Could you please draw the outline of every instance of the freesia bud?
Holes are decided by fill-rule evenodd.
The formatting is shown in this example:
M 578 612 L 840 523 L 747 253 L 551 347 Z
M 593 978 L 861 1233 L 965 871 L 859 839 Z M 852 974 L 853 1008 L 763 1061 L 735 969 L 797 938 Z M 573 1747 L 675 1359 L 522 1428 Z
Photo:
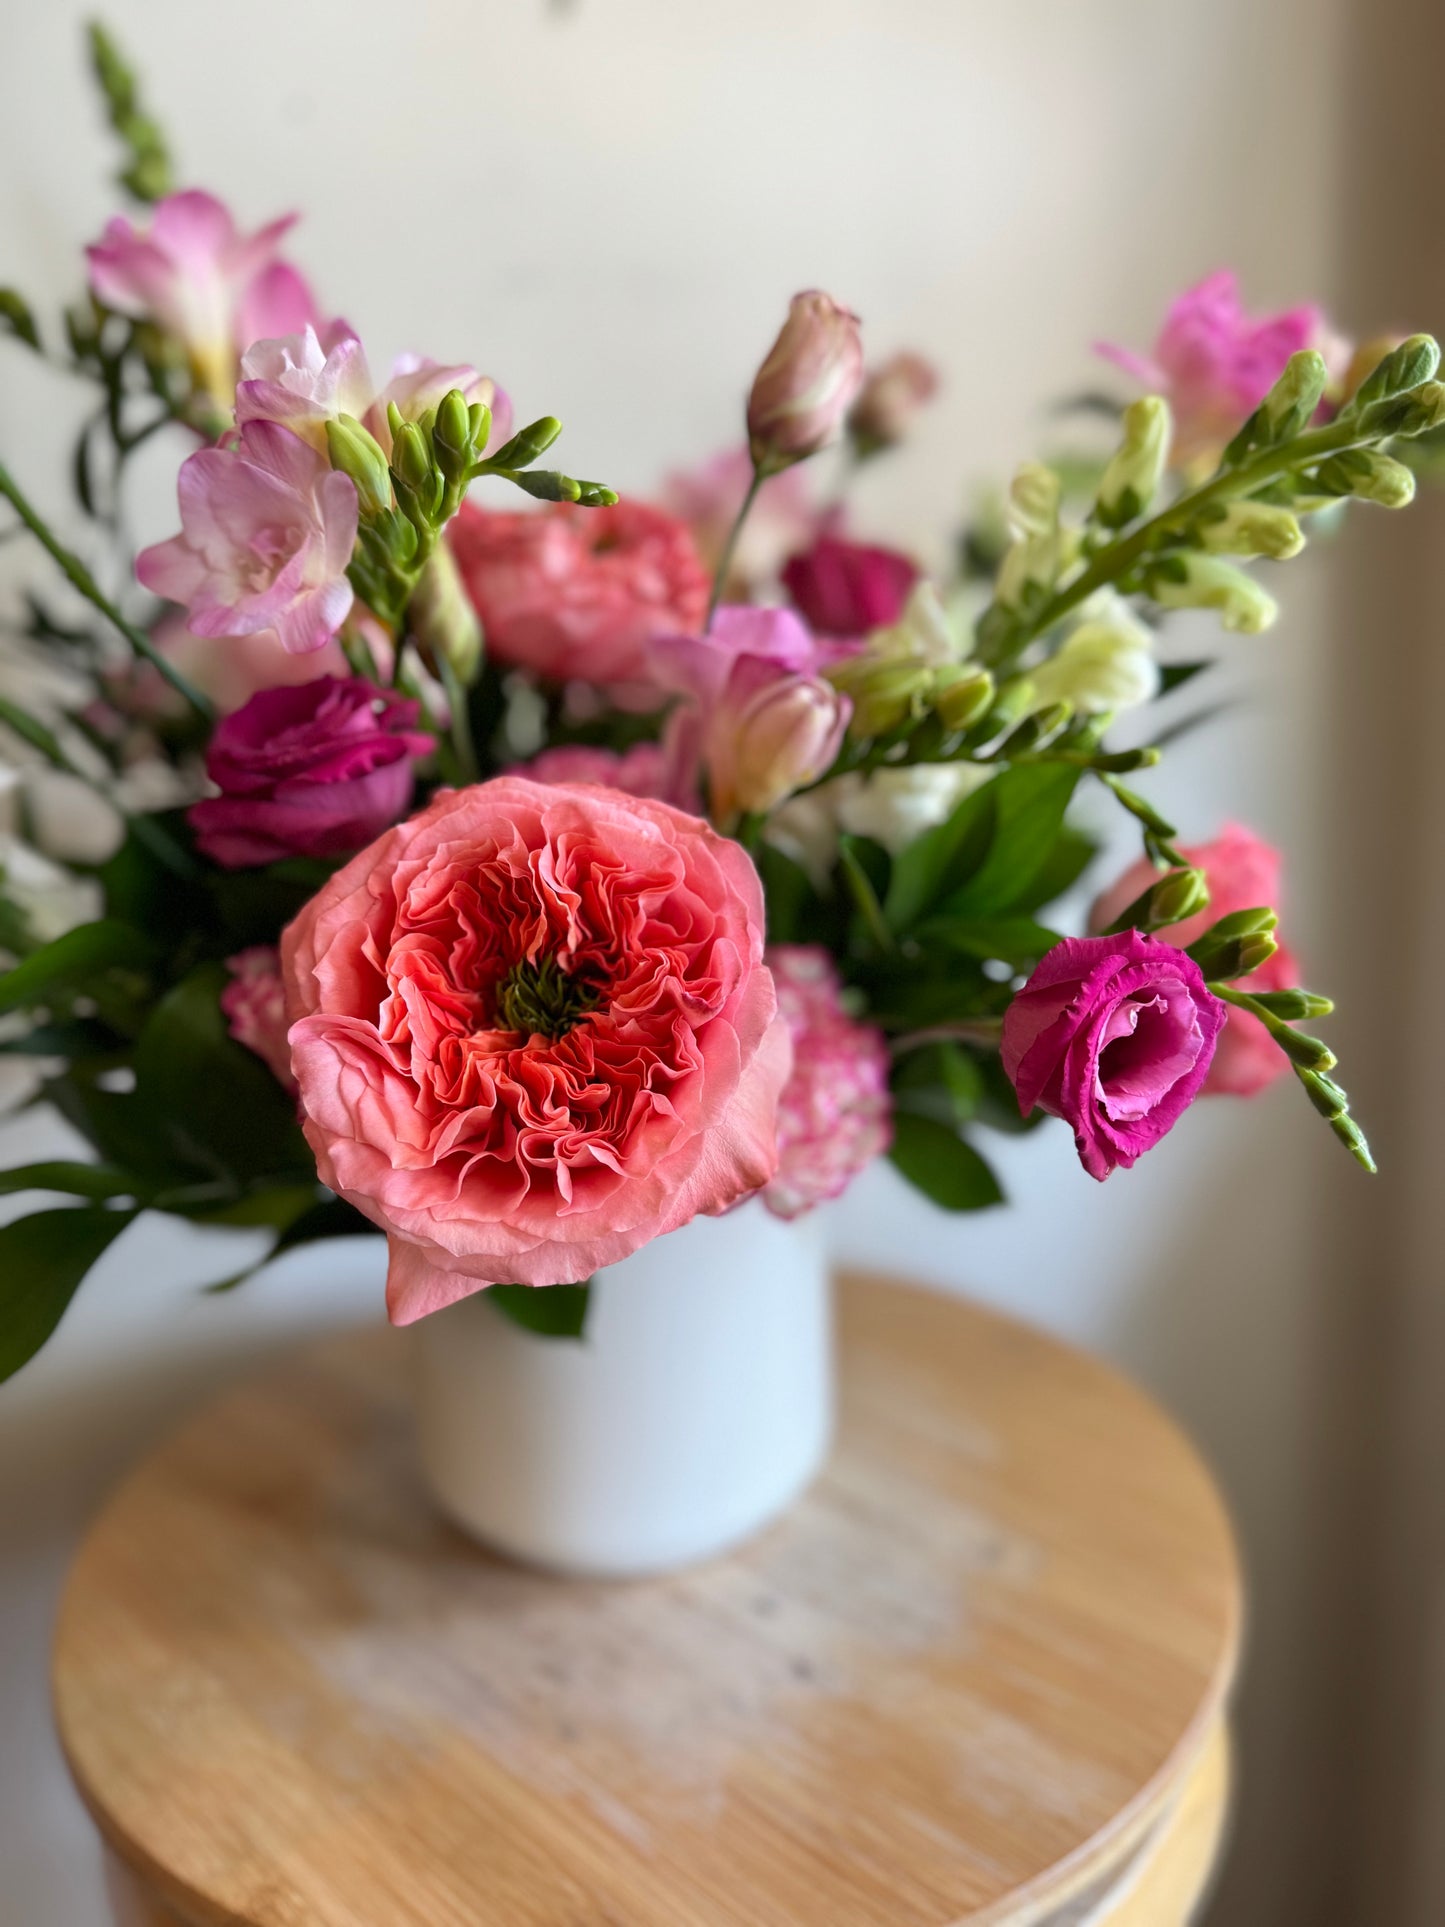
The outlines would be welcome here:
M 1297 518 L 1289 509 L 1277 505 L 1251 501 L 1234 501 L 1220 506 L 1213 517 L 1199 521 L 1198 535 L 1205 549 L 1216 554 L 1244 556 L 1258 555 L 1277 560 L 1289 559 L 1298 554 L 1306 542 Z
M 407 608 L 407 628 L 429 670 L 438 675 L 444 663 L 464 687 L 476 681 L 482 662 L 482 630 L 476 610 L 465 589 L 449 544 L 444 540 L 437 545 L 422 572 Z
M 1098 519 L 1110 528 L 1121 528 L 1141 515 L 1153 500 L 1167 464 L 1172 432 L 1172 416 L 1168 403 L 1160 396 L 1146 396 L 1130 404 L 1124 411 L 1122 443 L 1107 464 L 1098 490 L 1097 507 Z
M 1351 412 L 1357 412 L 1376 403 L 1413 390 L 1435 377 L 1440 363 L 1440 348 L 1432 336 L 1422 334 L 1409 337 L 1397 344 L 1379 340 L 1360 348 L 1347 376 L 1347 388 L 1351 394 Z M 1355 386 L 1349 390 L 1350 378 L 1356 376 L 1357 365 L 1363 361 Z
M 1403 508 L 1414 500 L 1416 483 L 1414 474 L 1406 465 L 1372 448 L 1346 451 L 1322 464 L 1316 472 L 1316 478 L 1321 487 L 1336 496 L 1350 496 L 1390 508 Z
M 431 489 L 434 477 L 433 459 L 425 434 L 416 423 L 402 421 L 393 428 L 392 466 L 399 480 L 419 495 L 425 496 Z
M 1002 685 L 992 708 L 986 718 L 990 742 L 999 739 L 1011 732 L 1034 707 L 1036 699 L 1035 684 L 1030 676 L 1014 676 Z
M 1147 592 L 1162 606 L 1176 608 L 1211 608 L 1219 614 L 1223 627 L 1231 633 L 1258 634 L 1268 629 L 1278 617 L 1278 604 L 1248 574 L 1220 558 L 1190 553 L 1167 556 L 1147 571 Z
M 829 672 L 829 682 L 852 700 L 851 734 L 861 739 L 869 739 L 889 733 L 924 713 L 933 683 L 933 673 L 926 665 L 899 658 L 874 657 L 865 653 L 835 665 Z
M 747 406 L 747 425 L 753 464 L 760 474 L 772 474 L 814 454 L 835 437 L 861 384 L 863 359 L 858 317 L 823 291 L 811 290 L 794 296 L 786 322 L 755 377 Z
M 472 426 L 467 404 L 461 391 L 453 387 L 438 402 L 432 437 L 437 465 L 448 482 L 463 482 L 467 476 L 473 459 Z
M 735 663 L 721 697 L 706 723 L 703 757 L 708 771 L 711 812 L 722 823 L 741 813 L 764 813 L 774 808 L 789 795 L 825 774 L 837 757 L 850 716 L 850 700 L 821 679 L 779 670 L 760 657 L 742 657 Z
M 860 460 L 897 444 L 904 436 L 915 414 L 936 392 L 939 378 L 933 366 L 919 354 L 904 350 L 867 374 L 847 421 L 848 431 Z
M 1257 439 L 1270 443 L 1284 442 L 1298 435 L 1308 426 L 1322 399 L 1328 378 L 1328 369 L 1323 357 L 1316 349 L 1304 349 L 1291 356 L 1282 374 L 1266 396 L 1259 410 Z
M 1016 540 L 1051 534 L 1058 524 L 1061 487 L 1060 478 L 1054 470 L 1039 462 L 1029 461 L 1020 465 L 1010 482 L 1006 506 L 1006 516 L 1009 528 Z
M 1445 423 L 1445 384 L 1431 380 L 1412 390 L 1372 404 L 1360 410 L 1360 425 L 1381 438 L 1392 435 L 1413 437 L 1427 432 Z
M 386 455 L 374 438 L 354 416 L 342 414 L 324 423 L 327 448 L 331 466 L 350 477 L 356 487 L 361 513 L 365 516 L 378 515 L 392 506 L 392 486 Z
M 1191 867 L 1172 871 L 1152 883 L 1126 906 L 1104 929 L 1104 934 L 1116 934 L 1130 928 L 1154 932 L 1182 922 L 1206 908 L 1210 899 L 1209 882 L 1201 870 Z
M 986 668 L 963 665 L 934 670 L 932 704 L 945 728 L 951 732 L 964 732 L 982 719 L 992 705 L 995 694 L 995 680 Z

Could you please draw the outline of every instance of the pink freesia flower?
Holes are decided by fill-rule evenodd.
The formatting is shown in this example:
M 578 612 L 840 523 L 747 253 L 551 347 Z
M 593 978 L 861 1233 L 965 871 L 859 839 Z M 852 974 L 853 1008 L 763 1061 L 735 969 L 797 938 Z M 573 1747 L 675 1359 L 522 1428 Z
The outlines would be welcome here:
M 1119 1166 L 1129 1167 L 1171 1129 L 1203 1086 L 1227 1009 L 1208 989 L 1198 966 L 1182 951 L 1133 929 L 1118 935 L 1063 940 L 1045 955 L 1006 1010 L 1000 1052 L 1024 1116 L 1037 1106 L 1070 1124 L 1084 1169 L 1101 1181 Z
M 109 222 L 100 241 L 87 249 L 90 287 L 99 300 L 120 312 L 152 321 L 184 345 L 199 383 L 225 408 L 232 402 L 237 356 L 255 339 L 293 334 L 319 319 L 309 287 L 297 270 L 278 256 L 279 243 L 298 217 L 286 215 L 250 235 L 240 234 L 227 207 L 209 194 L 189 189 L 159 201 L 144 233 L 120 215 Z
M 811 456 L 835 438 L 859 390 L 863 374 L 863 352 L 858 317 L 822 290 L 807 290 L 793 297 L 785 324 L 754 378 L 747 406 L 749 445 L 755 465 L 765 474 Z
M 490 512 L 466 503 L 447 530 L 463 579 L 482 620 L 490 653 L 497 659 L 559 682 L 577 680 L 624 692 L 635 707 L 654 702 L 646 650 L 655 636 L 701 627 L 710 585 L 686 526 L 658 509 L 624 500 L 612 507 L 585 510 L 561 503 L 540 512 Z
M 1217 454 L 1272 387 L 1292 354 L 1308 348 L 1319 348 L 1333 368 L 1348 359 L 1348 347 L 1332 334 L 1321 309 L 1310 303 L 1259 319 L 1248 315 L 1240 304 L 1236 274 L 1227 270 L 1215 272 L 1177 298 L 1169 309 L 1151 357 L 1108 343 L 1097 344 L 1097 351 L 1169 401 L 1175 417 L 1174 459 L 1183 467 Z
M 252 867 L 294 856 L 330 857 L 355 850 L 404 814 L 414 789 L 414 761 L 433 750 L 433 738 L 416 729 L 420 706 L 360 678 L 321 677 L 302 686 L 264 689 L 217 726 L 207 753 L 207 772 L 222 794 L 193 804 L 188 818 L 203 853 L 226 868 Z
M 814 946 L 771 946 L 765 954 L 793 1043 L 793 1070 L 782 1092 L 778 1114 L 778 1173 L 762 1194 L 767 1205 L 777 1216 L 791 1219 L 842 1193 L 854 1177 L 888 1149 L 892 1135 L 888 1048 L 880 1030 L 849 1018 L 842 1005 L 839 975 L 827 951 Z
M 761 487 L 736 546 L 724 595 L 731 601 L 745 601 L 758 585 L 774 580 L 787 556 L 808 545 L 818 532 L 821 519 L 813 500 L 806 470 L 794 466 L 768 478 Z M 715 572 L 754 471 L 746 445 L 716 455 L 694 470 L 673 472 L 666 480 L 662 494 L 662 505 L 689 525 L 709 577 Z
M 1212 897 L 1205 911 L 1156 934 L 1166 943 L 1182 948 L 1194 943 L 1216 919 L 1247 909 L 1278 906 L 1282 861 L 1279 852 L 1242 825 L 1228 824 L 1216 840 L 1181 850 L 1188 862 L 1205 873 Z M 1289 1069 L 1288 1060 L 1256 1017 L 1230 1007 L 1202 1093 L 1252 1096 Z M 1160 875 L 1153 865 L 1142 858 L 1097 899 L 1090 914 L 1091 927 L 1099 929 L 1111 922 Z M 1247 979 L 1244 987 L 1270 990 L 1293 987 L 1300 982 L 1298 961 L 1284 944 Z
M 777 1169 L 776 1110 L 792 1053 L 763 955 L 763 902 L 756 870 L 739 846 L 668 806 L 588 785 L 551 786 L 505 777 L 438 796 L 422 814 L 388 832 L 329 881 L 282 936 L 282 955 L 304 1127 L 324 1181 L 389 1233 L 389 1314 L 403 1325 L 496 1281 L 546 1285 L 581 1280 L 700 1213 L 717 1214 L 770 1181 Z
M 296 1096 L 298 1087 L 290 1063 L 284 989 L 280 972 L 279 950 L 270 944 L 251 947 L 225 960 L 232 979 L 220 993 L 219 1003 L 232 1037 L 264 1062 L 289 1095 Z
M 270 421 L 252 420 L 242 425 L 238 446 L 200 450 L 183 463 L 177 483 L 183 533 L 141 552 L 136 565 L 137 578 L 155 593 L 187 606 L 189 627 L 200 637 L 245 636 L 272 629 L 293 654 L 319 649 L 335 635 L 353 605 L 353 592 L 346 574 L 359 526 L 356 486 L 297 434 Z
M 898 619 L 920 572 L 909 557 L 888 548 L 851 542 L 824 534 L 807 550 L 791 557 L 782 571 L 782 583 L 816 634 L 837 638 L 857 639 Z
M 561 745 L 544 750 L 514 772 L 539 783 L 562 784 L 588 783 L 605 786 L 631 795 L 663 801 L 696 814 L 698 797 L 679 782 L 672 758 L 661 743 L 641 742 L 621 753 L 606 748 L 583 745 Z
M 365 414 L 365 424 L 389 456 L 392 442 L 387 405 L 393 402 L 405 421 L 417 420 L 453 389 L 460 390 L 468 405 L 481 401 L 492 411 L 492 424 L 486 447 L 495 450 L 511 437 L 512 411 L 509 397 L 490 377 L 484 376 L 469 364 L 446 365 L 418 355 L 402 355 L 394 363 L 392 376 Z
M 347 323 L 337 319 L 319 333 L 312 325 L 294 335 L 254 341 L 242 356 L 236 399 L 237 425 L 256 420 L 278 423 L 304 439 L 324 455 L 326 451 L 325 423 L 345 412 L 359 420 L 371 404 L 375 392 L 361 341 Z

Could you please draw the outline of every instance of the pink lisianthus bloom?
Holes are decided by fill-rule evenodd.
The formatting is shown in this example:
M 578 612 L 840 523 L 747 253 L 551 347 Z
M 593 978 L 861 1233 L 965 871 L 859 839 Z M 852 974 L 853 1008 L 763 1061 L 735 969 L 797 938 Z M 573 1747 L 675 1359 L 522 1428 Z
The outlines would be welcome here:
M 900 350 L 879 366 L 867 370 L 861 390 L 847 418 L 847 430 L 863 456 L 893 446 L 902 440 L 917 413 L 937 392 L 940 377 L 933 365 L 915 351 Z
M 447 532 L 465 584 L 484 626 L 489 651 L 496 659 L 558 682 L 577 680 L 624 693 L 630 707 L 655 706 L 646 651 L 655 637 L 701 626 L 710 586 L 686 526 L 657 508 L 625 500 L 611 507 L 584 509 L 561 503 L 538 512 L 493 512 L 465 502 Z
M 253 946 L 225 960 L 232 979 L 220 992 L 219 1003 L 232 1038 L 259 1057 L 290 1096 L 296 1096 L 298 1087 L 290 1063 L 284 989 L 280 972 L 280 955 L 275 945 Z
M 122 313 L 152 322 L 184 345 L 197 380 L 223 409 L 231 406 L 238 355 L 254 340 L 296 333 L 319 319 L 309 285 L 295 268 L 278 257 L 279 243 L 298 217 L 288 214 L 250 235 L 240 234 L 227 207 L 208 193 L 188 189 L 158 202 L 149 227 L 144 233 L 120 215 L 109 222 L 100 241 L 87 249 L 90 287 L 99 300 Z
M 1085 1171 L 1102 1181 L 1118 1166 L 1129 1167 L 1170 1130 L 1203 1087 L 1227 1007 L 1209 991 L 1199 967 L 1183 951 L 1132 929 L 1118 935 L 1064 939 L 1043 957 L 1004 1015 L 1000 1049 L 1003 1065 L 1015 1088 L 1022 1115 L 1039 1107 L 1070 1124 Z
M 415 782 L 414 762 L 434 749 L 433 739 L 416 728 L 420 706 L 358 677 L 323 677 L 301 686 L 262 690 L 217 726 L 207 753 L 206 772 L 222 793 L 193 804 L 187 816 L 202 852 L 226 868 L 254 867 L 293 856 L 327 857 L 352 852 L 398 819 L 410 804 Z
M 700 1214 L 717 1214 L 768 1183 L 777 1171 L 776 1111 L 792 1052 L 763 955 L 763 900 L 756 872 L 741 847 L 667 805 L 588 785 L 548 786 L 511 776 L 439 795 L 421 815 L 391 830 L 333 877 L 283 934 L 282 955 L 303 1124 L 324 1181 L 389 1234 L 388 1311 L 404 1325 L 492 1283 L 555 1284 L 578 1281 Z
M 182 534 L 142 551 L 135 566 L 139 581 L 157 594 L 186 606 L 189 629 L 203 637 L 246 636 L 270 629 L 293 654 L 318 650 L 335 636 L 353 605 L 353 591 L 346 574 L 359 526 L 356 486 L 299 436 L 273 422 L 254 420 L 242 425 L 238 446 L 199 450 L 182 465 L 178 481 Z
M 560 745 L 543 751 L 514 772 L 535 782 L 554 784 L 595 783 L 634 796 L 667 802 L 690 813 L 697 813 L 697 795 L 679 782 L 673 759 L 661 743 L 639 742 L 622 753 L 601 747 L 582 745 Z
M 787 556 L 810 544 L 821 524 L 805 469 L 795 466 L 768 478 L 761 487 L 734 550 L 724 597 L 734 601 L 745 601 L 755 588 L 776 578 Z M 746 445 L 720 453 L 694 470 L 673 472 L 666 480 L 662 494 L 662 505 L 688 524 L 708 575 L 714 574 L 753 476 L 752 460 Z
M 765 954 L 793 1043 L 793 1068 L 779 1103 L 777 1136 L 779 1163 L 777 1175 L 763 1192 L 764 1202 L 778 1216 L 791 1219 L 843 1193 L 852 1179 L 888 1149 L 892 1136 L 888 1047 L 880 1030 L 850 1018 L 842 1005 L 840 980 L 830 955 L 818 946 L 771 946 Z
M 783 327 L 754 379 L 746 408 L 749 445 L 755 466 L 766 474 L 813 455 L 837 436 L 863 380 L 863 353 L 859 318 L 823 290 L 808 290 L 794 296 Z
M 824 534 L 807 550 L 791 556 L 781 573 L 789 595 L 817 635 L 854 640 L 898 621 L 920 571 L 908 556 L 887 548 L 851 542 Z
M 1189 863 L 1203 872 L 1210 888 L 1210 902 L 1204 912 L 1156 933 L 1161 941 L 1183 949 L 1195 942 L 1216 919 L 1244 910 L 1277 905 L 1282 865 L 1280 853 L 1242 825 L 1228 824 L 1214 841 L 1180 850 Z M 1289 1069 L 1288 1059 L 1255 1016 L 1231 1007 L 1203 1088 L 1203 1094 L 1252 1096 Z M 1146 860 L 1139 861 L 1098 898 L 1089 914 L 1092 929 L 1107 925 L 1158 878 L 1159 872 Z M 1284 944 L 1246 980 L 1245 987 L 1264 991 L 1296 987 L 1300 981 L 1298 961 Z
M 1240 304 L 1236 274 L 1226 269 L 1212 274 L 1177 298 L 1170 308 L 1150 357 L 1109 343 L 1099 343 L 1096 350 L 1170 403 L 1175 423 L 1173 459 L 1184 468 L 1215 458 L 1278 379 L 1291 355 L 1306 349 L 1319 349 L 1334 372 L 1343 372 L 1350 348 L 1333 334 L 1320 307 L 1307 303 L 1265 318 L 1250 317 Z

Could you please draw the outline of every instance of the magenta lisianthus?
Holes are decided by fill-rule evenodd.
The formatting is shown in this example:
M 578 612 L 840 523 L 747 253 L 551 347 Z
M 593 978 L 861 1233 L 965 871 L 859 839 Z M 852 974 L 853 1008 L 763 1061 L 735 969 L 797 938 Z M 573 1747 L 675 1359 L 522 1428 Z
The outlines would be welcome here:
M 1320 307 L 1305 303 L 1270 316 L 1252 317 L 1241 305 L 1236 274 L 1221 269 L 1184 292 L 1171 304 L 1151 354 L 1145 356 L 1113 344 L 1099 343 L 1096 350 L 1170 402 L 1175 422 L 1174 459 L 1183 466 L 1216 455 L 1268 393 L 1294 352 L 1318 349 L 1337 373 L 1349 359 L 1349 347 L 1333 334 Z
M 700 1214 L 717 1214 L 764 1186 L 777 1171 L 776 1103 L 790 1066 L 789 1036 L 763 956 L 763 898 L 757 872 L 739 845 L 666 805 L 590 785 L 546 786 L 513 776 L 438 795 L 423 813 L 389 831 L 333 877 L 282 935 L 282 956 L 304 1128 L 324 1181 L 389 1233 L 388 1311 L 403 1325 L 492 1283 L 574 1283 Z
M 319 649 L 337 633 L 355 599 L 346 574 L 359 526 L 356 486 L 301 437 L 270 421 L 252 420 L 242 426 L 237 445 L 198 451 L 182 465 L 177 483 L 182 534 L 142 551 L 135 566 L 138 579 L 155 593 L 186 606 L 188 626 L 200 637 L 245 636 L 272 629 L 293 654 Z
M 420 705 L 357 677 L 322 677 L 301 686 L 263 689 L 216 727 L 207 755 L 207 773 L 222 794 L 193 804 L 188 817 L 201 851 L 226 868 L 252 867 L 294 856 L 326 857 L 354 852 L 405 813 L 415 786 L 414 762 L 434 748 L 433 739 L 416 728 Z
M 1239 824 L 1227 824 L 1215 840 L 1180 849 L 1186 861 L 1204 873 L 1211 898 L 1205 911 L 1157 933 L 1161 941 L 1183 948 L 1196 941 L 1216 919 L 1244 910 L 1278 905 L 1282 866 L 1280 852 Z M 1246 1011 L 1230 1008 L 1202 1092 L 1206 1095 L 1254 1095 L 1289 1069 L 1289 1060 L 1258 1019 Z M 1142 858 L 1097 899 L 1089 915 L 1092 928 L 1103 928 L 1158 878 L 1158 870 Z M 1294 987 L 1300 982 L 1298 961 L 1284 943 L 1248 979 L 1246 988 L 1266 991 Z
M 310 288 L 297 269 L 279 256 L 279 245 L 298 217 L 289 213 L 249 235 L 240 233 L 229 210 L 217 198 L 196 189 L 170 195 L 157 203 L 148 229 L 140 230 L 125 216 L 112 218 L 99 241 L 87 249 L 90 287 L 100 301 L 124 314 L 151 321 L 184 345 L 198 380 L 224 408 L 231 404 L 238 355 L 256 339 L 293 334 L 319 320 Z
M 816 635 L 854 640 L 897 621 L 920 574 L 911 558 L 885 547 L 851 542 L 832 535 L 823 535 L 808 549 L 791 557 L 782 571 L 783 584 Z
M 290 1063 L 284 988 L 280 972 L 280 953 L 274 945 L 256 945 L 226 959 L 230 980 L 220 992 L 219 1003 L 232 1038 L 259 1057 L 289 1094 L 295 1097 L 298 1088 Z
M 766 1204 L 778 1216 L 790 1219 L 842 1194 L 854 1177 L 888 1149 L 892 1135 L 888 1047 L 880 1030 L 851 1018 L 843 1006 L 839 976 L 829 953 L 816 946 L 773 945 L 765 953 L 793 1044 L 793 1067 L 778 1104 L 778 1172 L 762 1193 Z
M 1039 1107 L 1070 1124 L 1084 1169 L 1102 1181 L 1118 1166 L 1129 1167 L 1170 1130 L 1203 1087 L 1227 1007 L 1209 991 L 1199 967 L 1182 950 L 1132 929 L 1117 935 L 1063 940 L 1047 953 L 1010 1005 L 1004 1019 L 1000 1054 L 1024 1115 Z

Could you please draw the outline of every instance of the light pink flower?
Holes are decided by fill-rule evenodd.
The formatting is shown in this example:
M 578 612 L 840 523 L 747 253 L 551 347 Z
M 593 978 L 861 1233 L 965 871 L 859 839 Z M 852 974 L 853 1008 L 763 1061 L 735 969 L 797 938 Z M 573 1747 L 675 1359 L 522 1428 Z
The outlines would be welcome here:
M 761 487 L 736 546 L 724 595 L 729 601 L 744 601 L 759 585 L 773 581 L 788 556 L 808 546 L 820 530 L 823 518 L 813 501 L 807 471 L 794 466 L 768 478 Z M 752 458 L 745 444 L 717 455 L 693 470 L 675 472 L 667 478 L 661 495 L 662 505 L 689 525 L 708 575 L 714 574 L 753 474 Z
M 1311 347 L 1320 350 L 1333 367 L 1349 358 L 1348 346 L 1332 333 L 1321 308 L 1309 303 L 1261 319 L 1249 316 L 1240 304 L 1236 274 L 1226 269 L 1212 274 L 1177 298 L 1169 309 L 1151 357 L 1108 343 L 1096 344 L 1097 351 L 1169 401 L 1175 418 L 1174 459 L 1183 466 L 1215 456 L 1274 385 L 1292 354 Z
M 536 782 L 555 784 L 588 783 L 602 785 L 631 795 L 667 802 L 692 814 L 697 812 L 697 796 L 678 781 L 672 758 L 661 743 L 639 742 L 623 753 L 588 745 L 561 745 L 544 750 L 514 772 Z
M 290 1064 L 284 989 L 280 972 L 280 952 L 272 945 L 253 946 L 225 960 L 233 980 L 222 989 L 219 1000 L 231 1037 L 262 1059 L 285 1090 L 294 1097 L 299 1089 Z
M 922 355 L 903 349 L 875 368 L 869 369 L 847 420 L 848 431 L 864 454 L 892 446 L 903 438 L 916 414 L 936 393 L 939 383 L 938 371 Z
M 255 339 L 296 333 L 318 319 L 310 288 L 296 269 L 278 257 L 279 243 L 298 217 L 286 215 L 248 236 L 240 234 L 227 207 L 209 194 L 189 189 L 159 201 L 144 233 L 120 215 L 109 222 L 100 241 L 87 249 L 90 287 L 100 301 L 125 314 L 152 321 L 183 344 L 199 381 L 222 406 L 229 406 L 234 388 L 237 356 Z
M 1180 850 L 1188 862 L 1205 873 L 1212 897 L 1204 912 L 1156 933 L 1163 942 L 1183 948 L 1195 942 L 1216 919 L 1247 909 L 1278 906 L 1282 863 L 1279 852 L 1242 825 L 1227 824 L 1216 840 Z M 1289 1061 L 1256 1017 L 1230 1007 L 1202 1093 L 1252 1096 L 1289 1069 Z M 1090 914 L 1091 928 L 1103 929 L 1158 878 L 1159 872 L 1143 858 L 1097 899 Z M 1244 987 L 1265 991 L 1298 986 L 1300 980 L 1298 960 L 1284 944 L 1246 980 Z
M 258 691 L 272 687 L 300 685 L 325 675 L 345 677 L 351 673 L 335 638 L 317 651 L 298 656 L 287 651 L 274 631 L 261 631 L 246 637 L 202 638 L 189 631 L 183 610 L 171 610 L 152 628 L 151 639 L 187 678 L 209 696 L 222 716 L 240 708 Z M 121 675 L 122 707 L 136 715 L 184 714 L 186 702 L 149 664 L 139 663 Z M 390 648 L 379 625 L 369 618 L 363 626 L 384 680 L 390 672 Z
M 754 379 L 746 411 L 749 442 L 754 462 L 765 473 L 811 456 L 835 438 L 859 389 L 863 374 L 863 352 L 858 317 L 820 289 L 794 295 L 786 322 Z
M 177 483 L 183 533 L 141 552 L 136 565 L 137 578 L 155 593 L 186 606 L 190 630 L 202 637 L 245 636 L 272 629 L 293 654 L 320 649 L 336 634 L 352 606 L 353 592 L 346 574 L 359 526 L 356 486 L 297 435 L 277 424 L 256 420 L 243 424 L 238 446 L 201 450 L 184 462 Z
M 625 499 L 612 507 L 585 509 L 562 503 L 540 512 L 490 512 L 464 502 L 447 535 L 495 659 L 559 682 L 574 680 L 644 696 L 651 681 L 647 650 L 653 637 L 701 627 L 710 585 L 686 526 L 658 509 Z
M 496 1281 L 546 1285 L 581 1280 L 700 1213 L 717 1214 L 770 1181 L 776 1171 L 775 1112 L 792 1053 L 762 952 L 763 902 L 756 870 L 739 846 L 668 806 L 588 785 L 551 786 L 505 777 L 438 796 L 422 814 L 390 831 L 333 877 L 282 936 L 282 956 L 304 1125 L 324 1181 L 389 1233 L 389 1313 L 404 1324 Z
M 1063 939 L 1043 957 L 1004 1015 L 1000 1052 L 1024 1116 L 1037 1106 L 1070 1124 L 1083 1168 L 1099 1181 L 1132 1164 L 1171 1129 L 1203 1087 L 1227 1007 L 1209 991 L 1198 965 L 1181 950 L 1132 929 L 1118 935 Z
M 778 1173 L 762 1194 L 769 1209 L 782 1218 L 793 1218 L 842 1193 L 854 1177 L 888 1149 L 892 1136 L 888 1049 L 881 1031 L 851 1019 L 842 1005 L 840 979 L 827 951 L 814 946 L 771 946 L 765 954 L 793 1043 L 793 1067 L 777 1111 Z
M 320 332 L 309 325 L 298 334 L 253 342 L 242 356 L 236 396 L 236 419 L 239 426 L 254 420 L 275 422 L 293 431 L 324 455 L 327 450 L 325 423 L 344 413 L 360 419 L 372 402 L 375 393 L 361 341 L 347 323 L 337 319 Z
M 487 447 L 495 452 L 512 434 L 512 411 L 509 397 L 490 377 L 481 375 L 469 364 L 446 365 L 418 355 L 403 355 L 394 362 L 392 376 L 365 414 L 365 425 L 387 453 L 391 453 L 391 436 L 387 408 L 393 402 L 404 420 L 415 421 L 436 405 L 453 389 L 460 390 L 467 404 L 483 403 L 493 412 Z

